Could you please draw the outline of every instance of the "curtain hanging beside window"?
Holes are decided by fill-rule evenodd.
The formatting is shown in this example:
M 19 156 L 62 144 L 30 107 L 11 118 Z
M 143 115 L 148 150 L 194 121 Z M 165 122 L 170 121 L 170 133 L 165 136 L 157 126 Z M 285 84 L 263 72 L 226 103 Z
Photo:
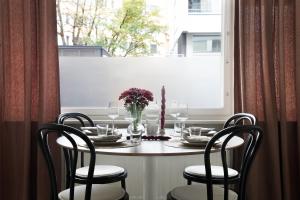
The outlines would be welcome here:
M 265 129 L 264 138 L 252 167 L 246 192 L 249 200 L 261 200 L 265 199 L 282 200 L 293 200 L 299 199 L 300 171 L 300 66 L 300 2 L 297 0 L 235 0 L 235 79 L 235 112 L 249 112 L 255 114 L 258 118 L 259 124 Z
M 18 200 L 22 200 L 49 199 L 48 173 L 44 159 L 38 147 L 36 136 L 38 126 L 42 123 L 53 122 L 60 112 L 59 87 L 59 78 L 57 45 L 56 32 L 56 18 L 55 14 L 56 4 L 56 0 L 0 0 L 0 115 L 0 167 L 1 187 L 0 189 L 1 199 Z M 60 153 L 58 149 L 54 154 L 60 160 Z

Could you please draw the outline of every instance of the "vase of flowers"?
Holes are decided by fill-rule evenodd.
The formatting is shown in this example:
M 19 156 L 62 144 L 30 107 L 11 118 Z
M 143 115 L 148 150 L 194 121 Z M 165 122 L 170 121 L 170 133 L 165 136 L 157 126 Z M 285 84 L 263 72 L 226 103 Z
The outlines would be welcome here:
M 123 100 L 124 102 L 124 106 L 131 116 L 128 118 L 130 122 L 128 129 L 127 129 L 131 136 L 131 141 L 134 142 L 140 142 L 142 133 L 144 131 L 144 127 L 142 124 L 142 113 L 146 106 L 148 106 L 149 102 L 149 101 L 153 101 L 153 95 L 150 91 L 143 89 L 135 88 L 131 88 L 121 93 L 120 97 L 119 95 L 119 100 Z

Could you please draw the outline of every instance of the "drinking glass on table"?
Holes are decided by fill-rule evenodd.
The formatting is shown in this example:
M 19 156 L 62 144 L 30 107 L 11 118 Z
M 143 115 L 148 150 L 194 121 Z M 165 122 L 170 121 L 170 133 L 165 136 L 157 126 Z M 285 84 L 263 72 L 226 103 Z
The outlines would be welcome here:
M 119 117 L 119 105 L 117 101 L 110 101 L 108 104 L 108 110 L 107 114 L 108 116 L 112 121 L 112 135 L 114 132 L 114 123 L 115 119 Z
M 97 124 L 96 127 L 97 127 L 97 131 L 98 135 L 106 135 L 107 137 L 108 133 L 108 124 Z
M 145 111 L 146 124 L 146 134 L 149 135 L 157 135 L 157 134 L 159 130 L 159 120 L 160 112 L 159 114 L 160 109 L 159 105 L 156 103 L 150 102 Z

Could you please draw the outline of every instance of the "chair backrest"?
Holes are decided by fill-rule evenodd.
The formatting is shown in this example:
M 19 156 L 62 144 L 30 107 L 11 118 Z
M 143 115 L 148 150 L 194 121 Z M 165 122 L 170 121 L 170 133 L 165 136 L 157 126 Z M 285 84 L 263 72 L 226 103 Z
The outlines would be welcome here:
M 60 124 L 64 124 L 67 119 L 75 119 L 79 121 L 82 127 L 86 126 L 85 121 L 89 122 L 88 123 L 88 126 L 90 126 L 94 127 L 95 125 L 92 119 L 86 115 L 81 113 L 73 112 L 71 113 L 63 113 L 58 116 L 57 123 Z
M 81 113 L 75 112 L 70 112 L 66 113 L 63 113 L 58 116 L 57 121 L 58 124 L 65 124 L 65 121 L 69 119 L 74 119 L 78 121 L 82 127 L 89 126 L 94 127 L 95 125 L 92 119 L 86 115 Z M 64 154 L 66 169 L 66 175 L 67 177 L 70 176 L 70 166 L 69 161 L 71 156 L 72 158 L 72 152 L 64 148 L 63 150 Z M 80 161 L 80 166 L 83 167 L 84 167 L 84 154 L 85 153 L 81 152 Z M 68 179 L 66 181 L 66 188 L 68 188 L 70 187 L 70 183 Z
M 245 187 L 246 181 L 250 166 L 255 155 L 256 150 L 259 146 L 262 136 L 263 131 L 259 126 L 253 125 L 238 125 L 236 126 L 232 126 L 224 129 L 219 132 L 210 140 L 206 146 L 204 156 L 205 167 L 206 171 L 207 185 L 207 194 L 208 200 L 213 200 L 212 178 L 210 156 L 212 148 L 220 148 L 215 146 L 215 142 L 218 140 L 222 140 L 222 145 L 220 146 L 221 152 L 221 159 L 224 172 L 224 200 L 228 200 L 228 171 L 226 151 L 226 146 L 230 140 L 231 140 L 236 136 L 243 136 L 248 135 L 243 143 L 245 148 L 242 155 L 242 159 L 241 163 L 240 172 L 238 176 L 239 181 L 239 185 L 238 200 L 245 200 Z
M 86 144 L 90 152 L 89 168 L 86 185 L 86 189 L 85 200 L 90 200 L 91 193 L 92 181 L 95 165 L 96 154 L 95 153 L 95 149 L 92 143 L 88 137 L 83 133 L 79 130 L 65 125 L 51 124 L 42 125 L 38 131 L 38 140 L 47 164 L 49 175 L 51 187 L 51 200 L 57 200 L 58 198 L 56 175 L 50 147 L 48 143 L 48 136 L 51 134 L 56 134 L 59 136 L 64 136 L 72 145 L 73 156 L 71 158 L 70 162 L 70 166 L 71 172 L 69 177 L 70 187 L 70 200 L 74 200 L 74 189 L 75 175 L 78 156 L 78 150 L 76 142 L 71 134 L 75 135 L 83 140 Z
M 223 127 L 224 128 L 231 127 L 229 126 L 242 125 L 256 125 L 256 117 L 253 115 L 249 113 L 236 113 L 226 121 Z

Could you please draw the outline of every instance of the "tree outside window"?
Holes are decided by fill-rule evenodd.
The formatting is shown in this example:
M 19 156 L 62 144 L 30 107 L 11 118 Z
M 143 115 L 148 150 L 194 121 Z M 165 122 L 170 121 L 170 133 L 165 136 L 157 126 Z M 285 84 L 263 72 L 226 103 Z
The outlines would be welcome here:
M 164 25 L 160 24 L 158 19 L 160 15 L 159 9 L 146 10 L 145 0 L 124 0 L 122 4 L 118 9 L 113 0 L 109 6 L 107 6 L 108 2 L 103 0 L 57 0 L 57 9 L 58 35 L 62 44 L 64 45 L 68 45 L 70 39 L 73 45 L 98 45 L 105 49 L 111 56 L 134 56 L 147 55 L 151 53 L 150 44 L 154 44 L 159 45 L 160 41 L 156 38 L 160 34 L 164 35 L 166 28 Z

